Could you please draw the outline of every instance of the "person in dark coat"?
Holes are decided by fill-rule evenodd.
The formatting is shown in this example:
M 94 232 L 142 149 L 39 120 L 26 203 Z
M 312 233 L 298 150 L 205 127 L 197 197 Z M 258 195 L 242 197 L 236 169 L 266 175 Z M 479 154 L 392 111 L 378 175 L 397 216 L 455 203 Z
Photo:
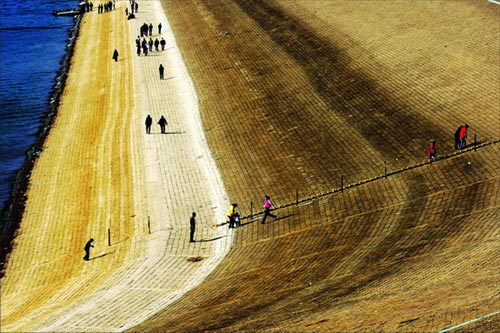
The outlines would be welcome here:
M 165 128 L 166 130 L 166 125 L 168 124 L 166 120 L 163 115 L 162 115 L 158 123 L 158 125 L 160 125 L 161 130 L 161 134 L 166 134 Z
M 90 256 L 90 248 L 93 247 L 91 248 L 95 247 L 91 244 L 95 241 L 94 240 L 93 238 L 89 238 L 91 239 L 86 243 L 84 248 L 85 254 L 86 255 L 82 258 L 87 261 L 88 261 Z
M 161 44 L 162 51 L 164 51 L 166 43 L 166 42 L 163 37 L 160 41 L 160 46 Z
M 161 35 L 162 25 L 160 22 L 158 25 L 158 34 Z
M 151 22 L 148 27 L 149 36 L 152 36 L 153 28 L 153 26 Z
M 458 150 L 460 149 L 460 132 L 463 126 L 459 126 L 454 135 L 455 143 L 455 149 Z
M 197 213 L 193 212 L 191 217 L 190 220 L 190 242 L 195 242 L 194 237 L 194 235 L 196 227 L 196 222 L 195 220 L 196 214 Z
M 148 54 L 148 45 L 146 39 L 144 38 L 141 43 L 141 44 L 143 51 L 144 55 L 147 56 Z
M 159 67 L 159 71 L 160 79 L 163 80 L 164 78 L 164 68 L 162 64 L 161 63 Z
M 117 50 L 115 49 L 113 53 L 113 56 L 112 57 L 116 63 L 118 60 L 119 54 Z
M 146 134 L 150 134 L 151 133 L 152 119 L 150 115 L 147 115 L 145 122 L 146 132 Z

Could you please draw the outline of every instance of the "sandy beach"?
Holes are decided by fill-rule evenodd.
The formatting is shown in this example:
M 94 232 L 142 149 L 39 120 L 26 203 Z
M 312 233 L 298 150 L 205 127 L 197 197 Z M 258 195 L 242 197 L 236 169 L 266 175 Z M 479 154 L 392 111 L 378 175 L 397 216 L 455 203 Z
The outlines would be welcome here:
M 230 247 L 231 237 L 226 228 L 214 227 L 225 220 L 225 208 L 229 202 L 204 137 L 198 111 L 197 97 L 160 3 L 156 1 L 141 2 L 136 20 L 128 20 L 124 14 L 126 2 L 117 2 L 116 10 L 101 14 L 94 11 L 84 15 L 66 86 L 61 101 L 57 118 L 33 171 L 24 216 L 2 286 L 2 331 L 117 331 L 139 323 L 195 286 L 215 267 Z M 162 37 L 167 41 L 166 50 L 139 57 L 135 55 L 135 40 L 144 21 L 155 25 L 153 39 Z M 197 229 L 194 237 L 200 242 L 189 243 L 189 218 L 194 210 L 197 214 Z M 82 260 L 84 244 L 91 236 L 96 240 L 89 263 Z M 144 120 L 149 113 L 155 121 L 150 135 L 145 135 Z M 157 122 L 162 114 L 168 121 L 167 134 L 161 134 Z M 159 80 L 158 67 L 161 62 L 165 68 L 165 80 Z M 115 48 L 119 53 L 118 62 L 110 59 Z M 157 26 L 161 22 L 163 26 L 162 35 L 158 35 Z M 194 263 L 187 260 L 192 257 L 203 259 Z M 108 229 L 111 237 L 108 245 Z

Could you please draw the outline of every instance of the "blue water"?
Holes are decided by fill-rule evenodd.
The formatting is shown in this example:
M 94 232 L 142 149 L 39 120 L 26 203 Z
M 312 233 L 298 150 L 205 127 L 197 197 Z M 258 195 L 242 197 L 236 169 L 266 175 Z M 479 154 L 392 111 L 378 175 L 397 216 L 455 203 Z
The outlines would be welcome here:
M 49 100 L 55 81 L 55 77 L 61 66 L 61 62 L 66 52 L 66 45 L 75 21 L 74 17 L 56 17 L 51 14 L 53 10 L 71 8 L 78 6 L 78 1 L 72 0 L 0 0 L 0 204 L 3 206 L 10 195 L 12 185 L 17 172 L 25 161 L 25 153 L 36 140 L 36 135 L 44 115 L 49 109 Z

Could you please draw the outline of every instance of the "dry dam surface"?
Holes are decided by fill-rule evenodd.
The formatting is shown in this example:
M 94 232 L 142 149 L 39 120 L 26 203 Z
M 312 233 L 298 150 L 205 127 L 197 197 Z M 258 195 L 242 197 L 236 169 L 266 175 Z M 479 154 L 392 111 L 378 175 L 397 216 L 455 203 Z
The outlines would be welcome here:
M 25 210 L 2 281 L 1 332 L 63 331 L 84 332 L 236 332 L 435 332 L 449 328 L 451 332 L 496 332 L 500 326 L 499 288 L 500 134 L 500 6 L 488 1 L 330 1 L 326 0 L 264 1 L 140 0 L 136 20 L 125 20 L 124 9 L 129 1 L 117 1 L 117 10 L 106 14 L 85 13 L 56 122 L 31 175 Z M 143 22 L 154 23 L 153 38 L 165 37 L 166 50 L 137 58 L 134 40 Z M 231 231 L 224 223 L 226 206 L 236 201 L 244 218 L 242 226 Z M 453 134 L 459 125 L 469 123 L 469 147 L 461 152 L 454 149 Z M 260 224 L 263 195 L 272 196 L 279 219 Z M 156 121 L 163 114 L 169 122 L 166 136 L 153 124 L 153 134 L 144 134 L 144 118 L 150 113 Z M 194 210 L 198 213 L 197 243 L 189 243 L 189 217 Z M 82 261 L 83 246 L 89 237 L 97 239 L 91 261 Z M 427 164 L 426 147 L 432 139 L 437 142 L 438 160 Z M 165 80 L 158 80 L 158 64 L 166 66 Z M 116 47 L 121 53 L 117 64 L 110 57 Z M 160 37 L 155 25 L 163 21 L 164 30 Z

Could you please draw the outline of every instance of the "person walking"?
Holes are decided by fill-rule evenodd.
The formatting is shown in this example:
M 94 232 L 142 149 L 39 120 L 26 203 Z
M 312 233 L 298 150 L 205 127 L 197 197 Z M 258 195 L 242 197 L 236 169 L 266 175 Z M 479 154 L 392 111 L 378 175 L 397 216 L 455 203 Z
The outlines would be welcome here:
M 235 224 L 235 218 L 234 220 L 235 214 L 235 210 L 238 205 L 236 203 L 232 203 L 229 208 L 226 214 L 229 220 L 229 228 L 234 228 Z
M 153 28 L 153 26 L 151 22 L 148 27 L 149 36 L 152 36 Z
M 460 132 L 463 126 L 462 125 L 458 127 L 454 135 L 455 145 L 455 149 L 458 150 L 460 149 Z
M 159 121 L 158 120 L 158 125 L 160 125 L 161 130 L 161 134 L 166 134 L 166 125 L 168 125 L 167 121 L 166 120 L 163 115 L 162 115 Z
M 150 115 L 147 115 L 145 122 L 146 132 L 146 134 L 150 134 L 151 133 L 152 119 Z
M 158 34 L 161 35 L 162 25 L 160 22 L 158 25 Z
M 235 222 L 235 225 L 238 227 L 242 226 L 241 225 L 241 218 L 239 213 L 237 212 L 235 212 L 233 218 Z
M 94 240 L 93 238 L 89 238 L 91 239 L 86 243 L 84 248 L 85 254 L 86 255 L 82 258 L 87 261 L 88 261 L 90 257 L 90 248 L 93 247 L 91 248 L 95 247 L 91 244 L 95 241 Z
M 271 216 L 272 217 L 276 220 L 278 219 L 278 217 L 270 212 L 272 210 L 270 209 L 275 209 L 275 207 L 270 198 L 267 194 L 265 197 L 264 206 L 264 210 L 265 210 L 263 218 L 261 222 L 263 224 L 265 223 L 267 216 Z
M 165 50 L 166 42 L 163 37 L 162 39 L 161 37 L 160 43 L 162 51 L 163 51 Z
M 164 78 L 164 68 L 162 64 L 159 65 L 159 70 L 160 80 L 163 80 Z
M 193 212 L 191 217 L 190 220 L 190 242 L 195 242 L 194 237 L 196 226 L 196 222 L 195 220 L 196 214 L 197 213 Z
M 115 49 L 113 53 L 113 56 L 112 57 L 116 63 L 118 60 L 119 54 L 117 50 Z
M 467 138 L 467 131 L 469 127 L 468 123 L 467 125 L 466 123 L 464 127 L 463 125 L 460 131 L 459 137 L 460 141 L 460 148 L 458 149 L 465 149 L 467 146 L 466 140 Z
M 429 162 L 433 162 L 435 160 L 436 156 L 435 142 L 433 139 L 427 149 L 428 157 L 429 158 L 428 160 Z

